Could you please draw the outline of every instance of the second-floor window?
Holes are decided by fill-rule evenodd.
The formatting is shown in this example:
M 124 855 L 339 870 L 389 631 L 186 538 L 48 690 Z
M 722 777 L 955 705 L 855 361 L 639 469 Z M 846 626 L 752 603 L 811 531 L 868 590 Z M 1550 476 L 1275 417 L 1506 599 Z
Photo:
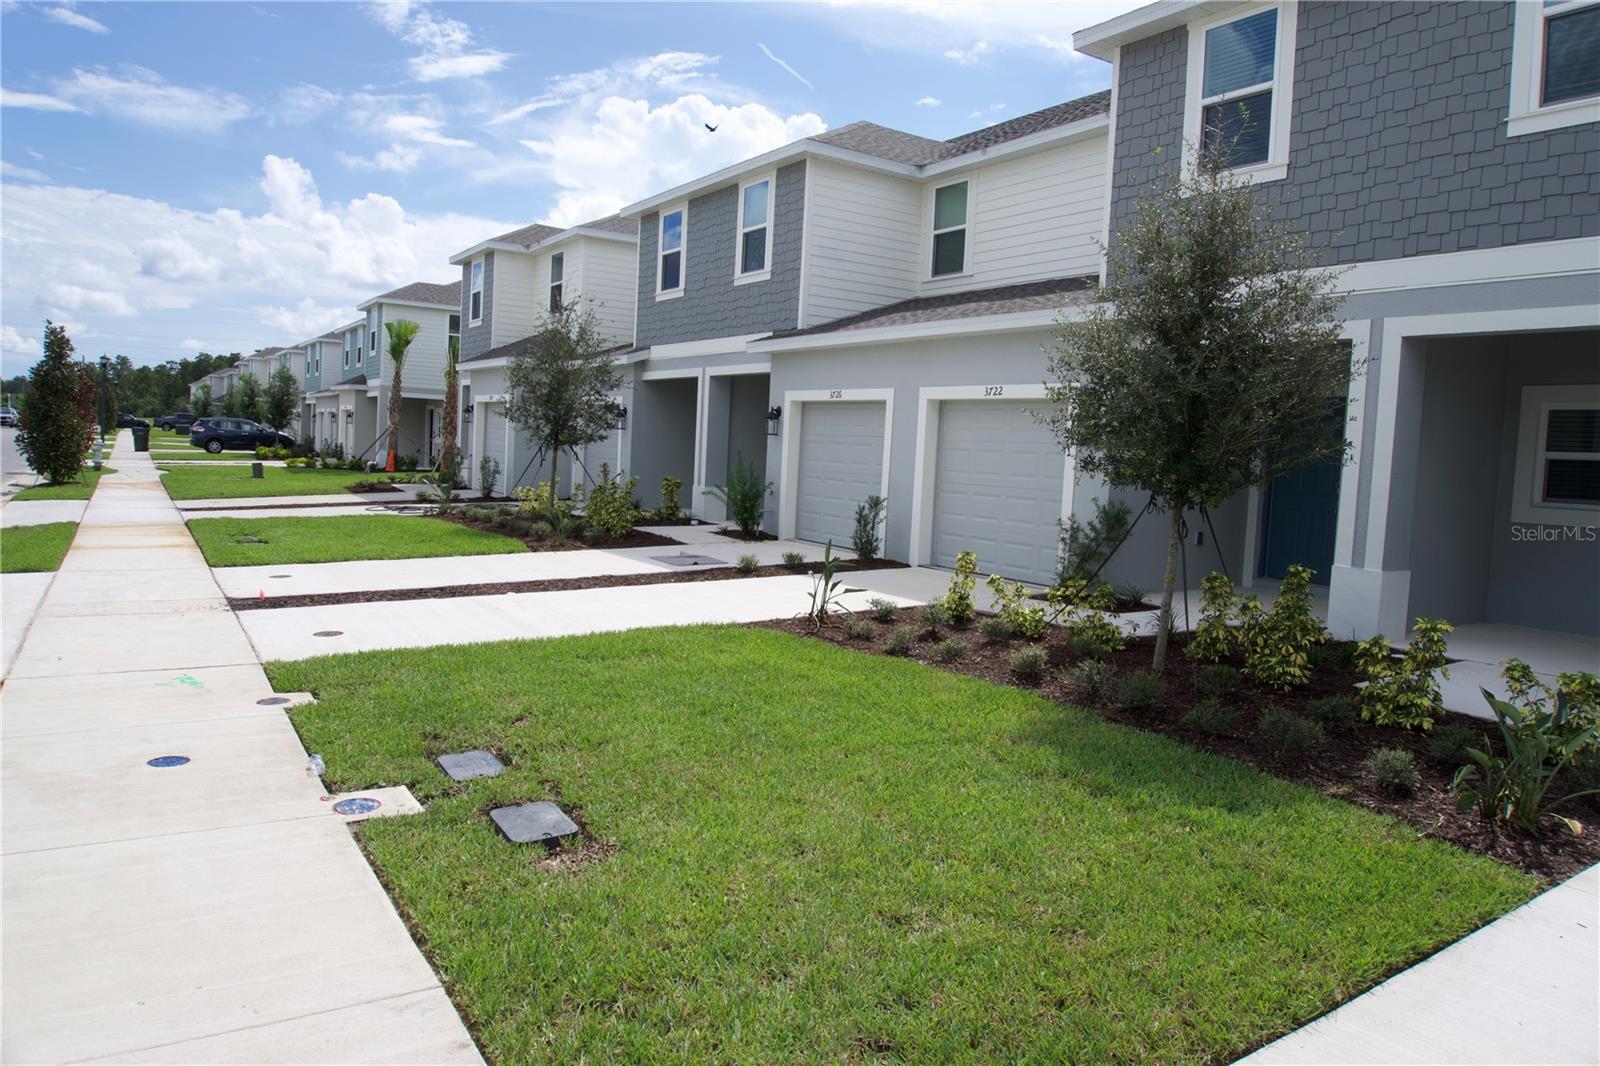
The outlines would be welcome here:
M 1512 66 L 1507 131 L 1511 137 L 1600 120 L 1600 0 L 1546 0 L 1542 3 L 1518 3 L 1514 8 Z
M 683 290 L 683 277 L 686 209 L 681 207 L 661 214 L 659 222 L 658 247 L 658 298 L 670 295 L 679 295 Z
M 450 314 L 448 317 L 448 337 L 459 337 L 461 324 L 461 318 L 460 314 Z
M 354 362 L 358 366 L 363 362 L 365 347 L 365 326 L 357 330 L 356 335 L 354 357 Z
M 482 316 L 482 302 L 484 261 L 480 259 L 472 262 L 470 266 L 469 301 L 469 323 L 474 324 L 481 322 Z
M 769 239 L 772 179 L 763 178 L 741 186 L 738 211 L 737 244 L 737 275 L 742 277 L 769 274 Z
M 1269 6 L 1242 15 L 1190 26 L 1187 116 L 1185 126 L 1186 160 L 1192 163 L 1194 151 L 1224 168 L 1250 172 L 1265 180 L 1286 176 L 1287 160 L 1289 79 L 1292 66 L 1294 9 Z
M 557 314 L 563 307 L 564 253 L 559 252 L 552 255 L 550 262 L 549 312 Z
M 935 188 L 933 198 L 931 277 L 937 277 L 966 273 L 966 268 L 969 182 L 962 181 Z
M 373 355 L 378 355 L 380 351 L 380 344 L 381 332 L 379 326 L 379 315 L 377 309 L 369 310 L 368 325 L 369 348 Z
M 344 338 L 343 355 L 343 368 L 348 369 L 350 365 L 353 341 L 353 333 L 347 333 Z

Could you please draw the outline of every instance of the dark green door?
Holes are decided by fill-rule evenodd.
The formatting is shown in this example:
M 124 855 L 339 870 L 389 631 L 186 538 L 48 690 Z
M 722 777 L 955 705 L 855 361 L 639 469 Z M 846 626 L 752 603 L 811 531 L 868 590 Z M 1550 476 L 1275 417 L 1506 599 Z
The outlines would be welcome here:
M 1268 484 L 1264 508 L 1264 529 L 1261 574 L 1268 577 L 1282 577 L 1290 565 L 1298 563 L 1314 570 L 1313 584 L 1328 585 L 1333 562 L 1342 462 L 1334 460 L 1306 463 Z M 1344 427 L 1343 408 L 1329 419 L 1329 432 L 1342 434 Z

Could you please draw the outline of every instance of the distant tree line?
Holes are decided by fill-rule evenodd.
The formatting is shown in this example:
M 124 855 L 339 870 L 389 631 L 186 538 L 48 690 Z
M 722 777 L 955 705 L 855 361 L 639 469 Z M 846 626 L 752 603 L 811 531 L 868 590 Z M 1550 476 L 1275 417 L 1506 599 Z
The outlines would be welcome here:
M 189 405 L 189 384 L 213 372 L 234 365 L 240 353 L 222 354 L 201 352 L 192 357 L 137 367 L 125 356 L 107 357 L 85 362 L 85 368 L 97 387 L 92 409 L 101 417 L 108 411 L 114 421 L 116 411 L 124 411 L 143 416 L 153 416 L 187 409 Z M 0 383 L 13 406 L 24 408 L 29 388 L 28 375 L 16 375 Z

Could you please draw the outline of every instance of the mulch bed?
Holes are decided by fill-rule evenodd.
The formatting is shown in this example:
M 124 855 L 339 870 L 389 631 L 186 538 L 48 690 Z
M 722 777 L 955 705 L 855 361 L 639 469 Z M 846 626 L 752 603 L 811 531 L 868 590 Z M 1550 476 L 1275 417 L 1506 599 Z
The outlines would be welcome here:
M 269 597 L 229 597 L 230 608 L 237 611 L 479 596 L 710 581 L 820 573 L 823 565 L 819 562 L 792 568 L 781 564 L 759 567 L 748 573 L 742 573 L 730 566 L 652 573 L 457 585 L 422 588 L 379 590 Z M 879 560 L 839 572 L 902 568 L 904 564 Z
M 756 535 L 747 537 L 735 528 L 722 527 L 711 531 L 715 534 L 729 539 L 747 543 L 776 540 L 777 537 L 764 531 L 758 531 Z
M 1353 666 L 1337 663 L 1325 664 L 1304 688 L 1281 694 L 1244 679 L 1225 701 L 1239 711 L 1238 725 L 1227 735 L 1216 735 L 1184 726 L 1180 716 L 1197 701 L 1192 681 L 1199 666 L 1183 656 L 1183 636 L 1169 650 L 1165 674 L 1165 695 L 1155 706 L 1137 711 L 1088 702 L 1060 675 L 1081 658 L 1067 647 L 1064 632 L 1053 626 L 1039 643 L 1047 648 L 1050 667 L 1036 691 L 1050 699 L 1082 707 L 1111 720 L 1162 735 L 1203 750 L 1237 760 L 1279 777 L 1303 784 L 1332 797 L 1393 816 L 1417 828 L 1420 836 L 1431 836 L 1507 863 L 1556 884 L 1600 860 L 1600 798 L 1590 796 L 1562 806 L 1561 813 L 1584 824 L 1586 833 L 1578 838 L 1556 824 L 1533 836 L 1481 819 L 1475 811 L 1458 812 L 1448 789 L 1456 767 L 1433 757 L 1428 750 L 1428 733 L 1359 722 L 1348 732 L 1328 732 L 1324 743 L 1303 761 L 1281 757 L 1260 733 L 1256 718 L 1269 703 L 1297 713 L 1322 696 L 1353 693 L 1360 676 Z M 826 641 L 870 654 L 883 654 L 883 641 L 896 626 L 908 626 L 920 634 L 909 657 L 926 665 L 1020 687 L 1009 666 L 1010 656 L 1027 641 L 987 642 L 975 625 L 929 635 L 917 608 L 905 608 L 892 623 L 878 624 L 872 641 L 849 641 L 838 624 L 818 631 L 805 619 L 752 623 Z M 1411 751 L 1423 784 L 1414 797 L 1397 799 L 1380 793 L 1363 763 L 1374 748 L 1399 747 Z M 1109 657 L 1119 676 L 1150 668 L 1154 636 L 1131 638 L 1126 649 Z M 949 635 L 968 644 L 966 655 L 951 664 L 934 659 L 933 646 Z M 1497 740 L 1496 726 L 1489 721 L 1447 711 L 1434 728 L 1452 720 Z M 1552 796 L 1576 790 L 1558 781 Z
M 361 495 L 375 493 L 393 493 L 402 491 L 398 484 L 387 482 L 358 482 L 346 487 L 347 491 L 353 494 Z
M 681 546 L 683 542 L 635 528 L 620 538 L 601 537 L 590 542 L 579 539 L 557 539 L 553 537 L 540 538 L 528 536 L 520 536 L 515 532 L 496 525 L 490 521 L 481 521 L 469 518 L 458 512 L 453 511 L 445 514 L 429 516 L 460 525 L 521 540 L 533 551 L 559 551 L 667 546 Z

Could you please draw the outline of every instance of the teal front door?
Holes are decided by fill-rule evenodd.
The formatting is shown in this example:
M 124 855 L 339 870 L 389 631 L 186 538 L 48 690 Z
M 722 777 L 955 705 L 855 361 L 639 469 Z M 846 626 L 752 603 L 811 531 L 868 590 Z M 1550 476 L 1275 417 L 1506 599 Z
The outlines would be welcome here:
M 1264 533 L 1260 574 L 1281 579 L 1289 566 L 1298 563 L 1314 570 L 1313 584 L 1328 585 L 1333 562 L 1342 462 L 1334 459 L 1304 464 L 1268 484 L 1263 511 Z M 1330 431 L 1342 433 L 1344 426 L 1342 407 L 1337 417 L 1330 419 Z

